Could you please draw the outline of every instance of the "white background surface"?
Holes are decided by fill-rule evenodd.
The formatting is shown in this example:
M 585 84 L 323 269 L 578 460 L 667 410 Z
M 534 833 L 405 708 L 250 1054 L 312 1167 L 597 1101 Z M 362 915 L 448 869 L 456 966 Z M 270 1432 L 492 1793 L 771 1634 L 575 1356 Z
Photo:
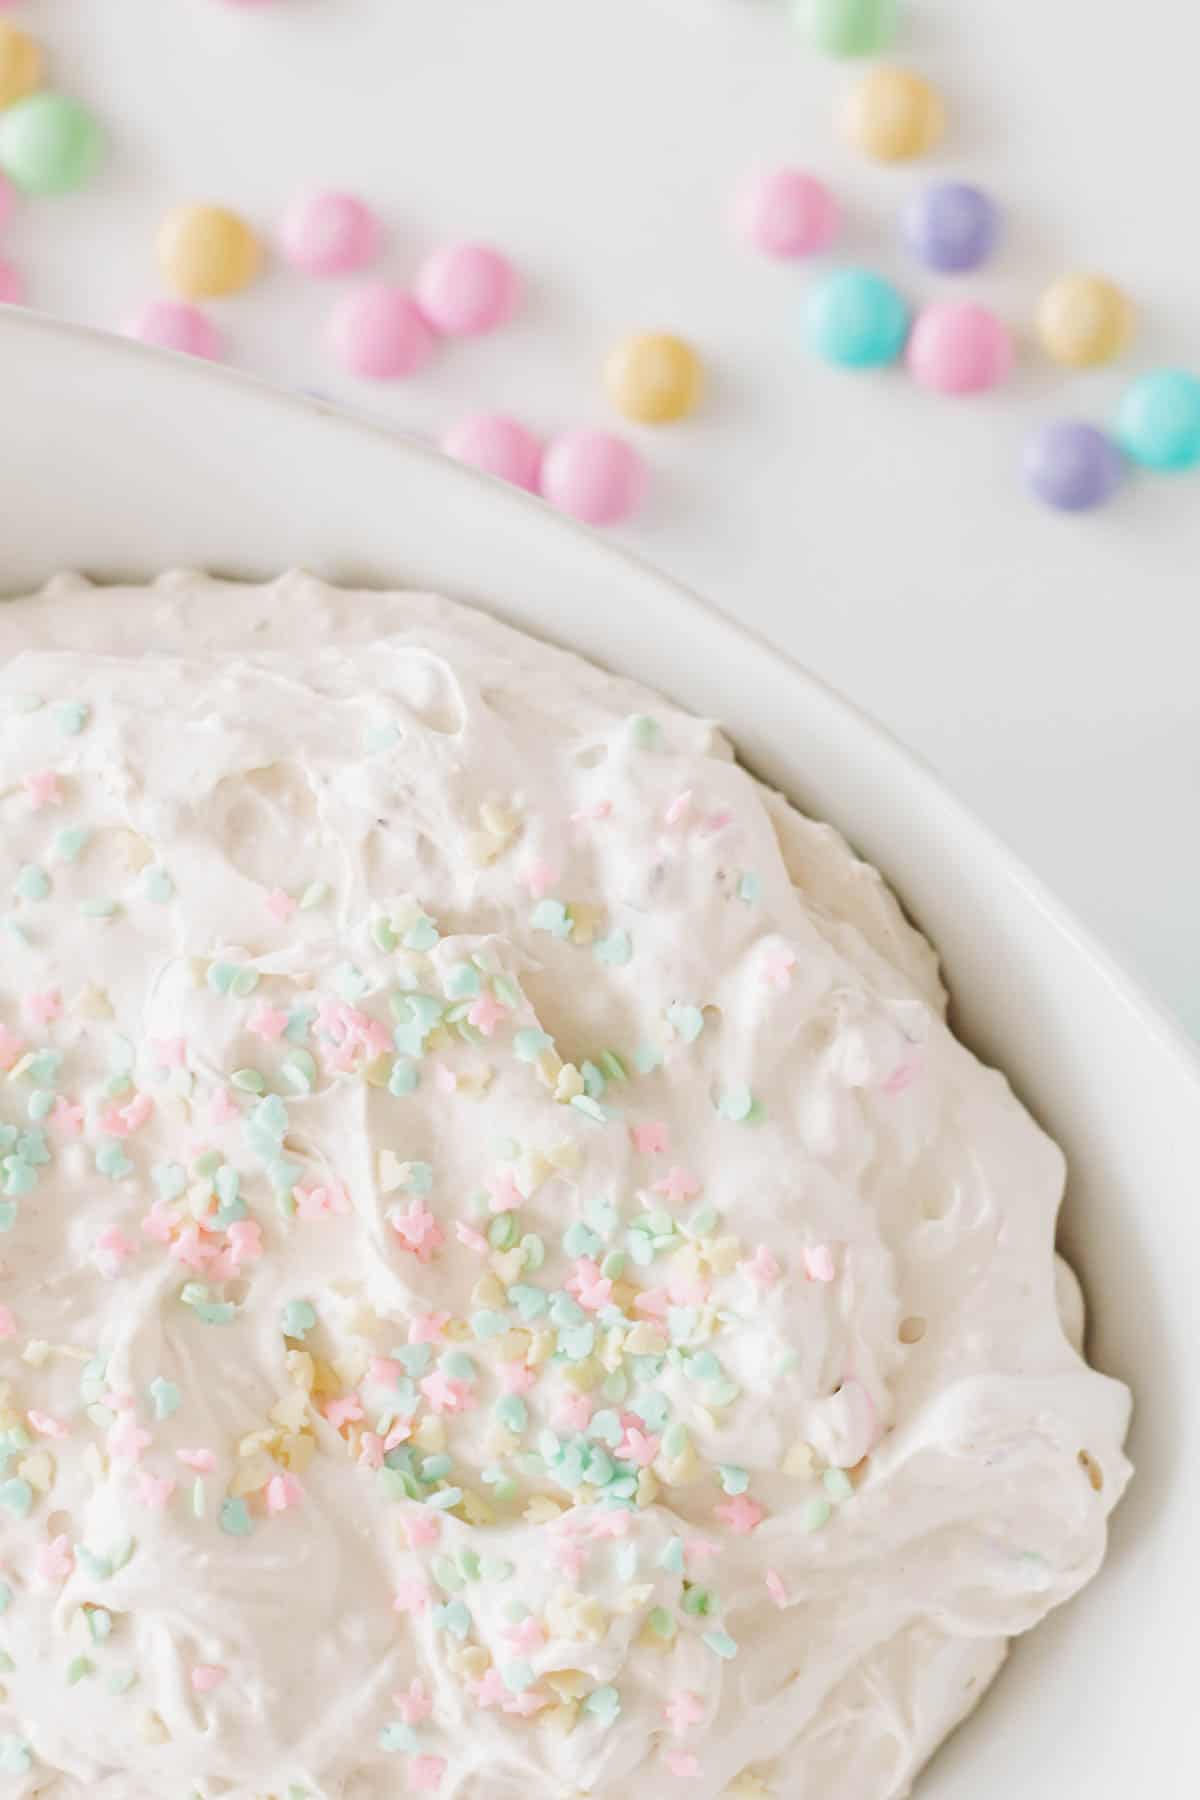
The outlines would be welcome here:
M 381 274 L 404 281 L 431 245 L 461 235 L 493 240 L 514 254 L 530 284 L 521 319 L 494 339 L 447 347 L 436 366 L 409 384 L 359 385 L 332 368 L 320 334 L 338 285 L 311 282 L 277 265 L 250 293 L 212 306 L 238 363 L 292 386 L 315 388 L 429 435 L 469 408 L 505 407 L 547 431 L 572 422 L 612 423 L 598 379 L 605 349 L 628 328 L 662 327 L 691 336 L 712 368 L 711 402 L 695 422 L 640 436 L 655 471 L 653 498 L 626 541 L 767 633 L 884 720 L 926 756 L 1196 1029 L 1200 1022 L 1200 476 L 1141 480 L 1105 513 L 1076 521 L 1045 513 L 1022 494 L 1015 470 L 1022 440 L 1039 419 L 1070 410 L 1104 421 L 1128 378 L 1167 361 L 1200 368 L 1200 259 L 1194 226 L 1195 88 L 1200 11 L 1165 0 L 1130 8 L 1088 0 L 914 0 L 895 52 L 943 86 L 951 127 L 937 156 L 903 169 L 876 170 L 840 145 L 829 122 L 836 96 L 858 70 L 809 51 L 775 0 L 294 0 L 245 9 L 205 0 L 30 0 L 10 14 L 48 46 L 55 83 L 92 104 L 112 134 L 107 169 L 85 194 L 25 206 L 2 247 L 26 271 L 32 304 L 62 316 L 110 326 L 157 290 L 152 239 L 163 210 L 190 198 L 233 204 L 269 232 L 297 185 L 347 185 L 377 204 L 389 227 Z M 757 159 L 796 161 L 827 177 L 843 197 L 849 224 L 836 256 L 891 271 L 917 297 L 940 288 L 992 300 L 1022 334 L 1023 365 L 1005 391 L 964 402 L 929 397 L 897 373 L 855 377 L 817 367 L 802 350 L 796 322 L 811 270 L 759 262 L 733 245 L 725 223 L 730 189 Z M 1100 267 L 1131 288 L 1144 312 L 1135 348 L 1115 369 L 1068 378 L 1041 362 L 1027 330 L 1040 287 L 1070 266 Z M 938 283 L 907 263 L 896 244 L 896 210 L 913 185 L 938 172 L 988 184 L 1009 210 L 1009 237 L 990 270 Z

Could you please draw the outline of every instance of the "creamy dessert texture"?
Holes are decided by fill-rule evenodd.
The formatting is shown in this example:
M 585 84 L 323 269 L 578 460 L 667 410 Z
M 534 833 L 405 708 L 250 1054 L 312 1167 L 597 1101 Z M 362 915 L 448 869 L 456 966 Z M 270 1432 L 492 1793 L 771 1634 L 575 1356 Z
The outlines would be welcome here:
M 739 768 L 719 732 L 639 688 L 440 598 L 335 592 L 301 575 L 255 589 L 179 574 L 141 590 L 94 590 L 72 577 L 0 610 L 4 918 L 0 946 L 0 1765 L 4 1795 L 121 1800 L 372 1800 L 418 1792 L 453 1800 L 763 1796 L 792 1800 L 894 1800 L 995 1674 L 1007 1644 L 1094 1574 L 1125 1479 L 1126 1392 L 1081 1361 L 1079 1293 L 1053 1252 L 1064 1159 L 1013 1097 L 948 1031 L 935 960 L 874 871 Z

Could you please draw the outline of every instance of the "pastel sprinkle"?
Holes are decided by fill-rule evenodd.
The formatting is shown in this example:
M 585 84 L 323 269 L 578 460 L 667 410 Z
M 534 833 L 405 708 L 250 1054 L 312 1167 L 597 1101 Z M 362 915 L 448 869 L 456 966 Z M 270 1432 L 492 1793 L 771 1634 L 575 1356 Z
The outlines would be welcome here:
M 50 892 L 50 881 L 45 871 L 36 865 L 28 864 L 19 871 L 15 884 L 15 892 L 22 898 L 36 902 L 44 901 Z
M 73 736 L 82 732 L 89 721 L 90 711 L 87 705 L 81 702 L 75 701 L 57 704 L 53 710 L 53 716 L 59 729 L 64 735 Z
M 707 1648 L 721 1660 L 731 1660 L 738 1654 L 738 1644 L 726 1631 L 716 1630 L 703 1635 L 703 1641 Z
M 219 1524 L 221 1531 L 230 1536 L 243 1537 L 250 1535 L 253 1527 L 245 1501 L 237 1497 L 228 1497 L 222 1501 L 219 1513 Z

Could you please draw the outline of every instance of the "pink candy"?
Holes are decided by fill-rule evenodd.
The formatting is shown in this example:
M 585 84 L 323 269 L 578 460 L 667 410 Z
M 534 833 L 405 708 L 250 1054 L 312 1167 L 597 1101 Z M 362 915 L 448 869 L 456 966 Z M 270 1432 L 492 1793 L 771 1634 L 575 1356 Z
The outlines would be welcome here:
M 788 166 L 757 172 L 747 180 L 737 199 L 734 221 L 741 235 L 754 248 L 772 257 L 795 257 L 813 254 L 828 247 L 835 237 L 841 221 L 838 202 L 825 184 L 800 170 Z
M 380 235 L 378 221 L 369 206 L 351 194 L 329 190 L 318 190 L 299 194 L 287 210 L 281 228 L 281 247 L 286 261 L 308 274 L 325 276 L 350 272 L 366 266 L 377 253 Z
M 426 318 L 439 332 L 451 336 L 477 335 L 494 329 L 509 320 L 519 300 L 520 284 L 510 262 L 497 250 L 477 244 L 456 244 L 436 250 L 421 266 L 415 284 L 416 297 Z
M 355 375 L 371 379 L 396 379 L 413 375 L 431 361 L 436 345 L 435 334 L 413 297 L 403 289 L 379 281 L 359 287 L 347 295 L 334 310 L 329 327 L 331 347 L 342 365 Z
M 222 340 L 217 329 L 202 311 L 189 303 L 169 300 L 154 300 L 147 303 L 122 326 L 122 334 L 144 343 L 212 360 L 219 359 L 223 353 Z
M 26 295 L 25 281 L 18 269 L 6 260 L 0 258 L 0 303 L 4 304 L 23 305 Z
M 949 301 L 930 304 L 917 317 L 909 341 L 906 358 L 912 376 L 924 386 L 946 394 L 961 394 L 985 390 L 1004 380 L 1013 362 L 1012 340 L 1006 326 L 989 309 L 974 303 Z
M 442 448 L 450 457 L 532 492 L 537 491 L 542 448 L 538 438 L 518 421 L 506 415 L 482 413 L 469 416 L 452 427 L 442 439 Z
M 552 440 L 543 456 L 539 490 L 550 504 L 580 520 L 593 525 L 615 524 L 633 515 L 643 498 L 646 485 L 646 469 L 639 455 L 625 441 L 605 432 L 583 429 L 566 432 Z

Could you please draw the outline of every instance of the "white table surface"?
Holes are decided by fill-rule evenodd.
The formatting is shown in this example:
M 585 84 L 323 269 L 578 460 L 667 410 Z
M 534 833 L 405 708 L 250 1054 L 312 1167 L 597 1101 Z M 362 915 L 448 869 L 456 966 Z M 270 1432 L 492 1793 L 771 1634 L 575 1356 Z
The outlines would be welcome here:
M 339 285 L 308 281 L 278 265 L 248 294 L 213 305 L 237 363 L 294 387 L 315 388 L 426 435 L 475 407 L 512 409 L 546 432 L 572 422 L 612 423 L 598 378 L 605 349 L 627 329 L 660 326 L 691 336 L 711 366 L 711 402 L 693 423 L 638 435 L 655 470 L 653 498 L 626 540 L 775 639 L 880 717 L 927 757 L 1195 1029 L 1200 1023 L 1200 475 L 1142 480 L 1103 514 L 1076 520 L 1048 514 L 1023 495 L 1015 471 L 1023 438 L 1039 419 L 1073 410 L 1104 422 L 1127 379 L 1156 363 L 1200 366 L 1200 270 L 1194 207 L 1195 71 L 1200 54 L 1200 9 L 1158 0 L 1131 9 L 1089 0 L 913 0 L 897 52 L 943 86 L 952 124 L 938 156 L 900 170 L 870 167 L 839 143 L 829 123 L 835 96 L 860 66 L 827 62 L 806 47 L 775 0 L 282 0 L 253 9 L 200 0 L 30 0 L 10 14 L 47 45 L 56 84 L 93 104 L 112 134 L 107 169 L 85 194 L 25 206 L 2 247 L 27 272 L 31 303 L 57 315 L 109 326 L 158 290 L 151 247 L 158 217 L 177 201 L 212 198 L 239 208 L 268 232 L 297 185 L 346 185 L 376 203 L 390 228 L 380 273 L 404 281 L 433 243 L 467 235 L 506 246 L 527 274 L 530 299 L 519 321 L 495 338 L 446 348 L 436 367 L 410 383 L 361 385 L 330 365 L 321 326 Z M 796 161 L 826 176 L 842 196 L 850 223 L 836 255 L 890 270 L 917 296 L 941 289 L 989 297 L 1022 332 L 1024 362 L 1005 390 L 967 402 L 936 399 L 899 374 L 846 376 L 812 363 L 795 325 L 810 271 L 756 260 L 732 243 L 725 220 L 729 190 L 756 159 Z M 1116 369 L 1067 378 L 1040 361 L 1027 329 L 1040 286 L 1071 266 L 1100 267 L 1128 285 L 1145 310 L 1136 346 Z M 989 186 L 1011 212 L 1004 251 L 982 275 L 937 283 L 908 264 L 894 242 L 898 202 L 932 173 L 963 175 Z

